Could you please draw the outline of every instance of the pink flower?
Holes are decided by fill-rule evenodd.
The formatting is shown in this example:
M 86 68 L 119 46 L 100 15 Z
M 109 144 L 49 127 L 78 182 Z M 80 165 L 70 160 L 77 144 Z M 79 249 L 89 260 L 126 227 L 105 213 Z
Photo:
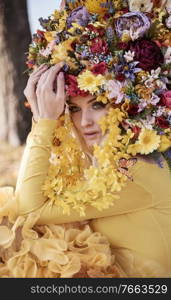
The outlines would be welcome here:
M 171 109 L 171 91 L 167 91 L 162 95 L 161 100 L 162 104 L 166 106 L 167 108 Z
M 171 14 L 166 20 L 166 25 L 168 29 L 171 29 Z
M 115 98 L 116 100 L 115 104 L 118 104 L 122 102 L 124 95 L 123 91 L 122 90 L 122 89 L 124 85 L 124 84 L 119 81 L 115 80 L 109 80 L 107 84 L 107 89 L 109 93 L 108 96 L 110 99 Z
M 47 57 L 52 53 L 52 51 L 54 48 L 56 44 L 55 40 L 54 40 L 50 42 L 44 50 L 44 48 L 39 52 L 42 56 Z

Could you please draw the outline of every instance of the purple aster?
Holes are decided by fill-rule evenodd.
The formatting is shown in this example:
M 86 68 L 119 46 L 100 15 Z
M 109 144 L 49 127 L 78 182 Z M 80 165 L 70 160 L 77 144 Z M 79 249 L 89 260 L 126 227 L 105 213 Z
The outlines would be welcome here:
M 88 25 L 90 19 L 90 15 L 86 7 L 82 6 L 79 7 L 73 10 L 69 17 L 68 16 L 67 24 L 69 28 L 72 26 L 72 23 L 76 23 L 79 24 L 79 25 L 84 27 Z

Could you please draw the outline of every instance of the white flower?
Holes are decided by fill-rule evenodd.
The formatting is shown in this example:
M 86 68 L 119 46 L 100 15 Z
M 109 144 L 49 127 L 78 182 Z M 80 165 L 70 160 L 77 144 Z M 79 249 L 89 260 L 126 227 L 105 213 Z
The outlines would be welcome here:
M 159 106 L 158 107 L 157 112 L 156 110 L 153 114 L 154 117 L 158 117 L 162 116 L 165 112 L 165 107 Z
M 144 128 L 148 129 L 152 130 L 153 128 L 154 123 L 155 125 L 155 117 L 150 115 L 148 115 L 145 120 L 143 119 L 141 119 L 142 125 L 143 123 L 143 127 L 146 127 Z
M 155 80 L 158 79 L 161 71 L 161 68 L 159 67 L 155 70 L 151 70 L 151 72 L 148 76 L 146 80 L 146 77 L 144 77 L 145 81 L 145 83 L 144 81 L 146 87 L 149 88 L 153 88 L 156 83 Z
M 129 34 L 132 40 L 133 41 L 137 40 L 141 35 L 142 30 L 141 26 L 140 28 L 138 28 L 135 30 L 134 28 L 130 28 Z
M 152 78 L 148 78 L 145 82 L 145 86 L 148 88 L 154 88 L 154 79 Z
M 167 28 L 171 29 L 171 14 L 166 20 L 166 24 Z
M 140 99 L 140 103 L 138 105 L 138 113 L 144 110 L 144 109 L 147 105 L 148 104 L 144 99 Z
M 171 47 L 168 47 L 164 57 L 165 61 L 165 64 L 167 64 L 171 63 Z
M 124 95 L 123 90 L 122 92 L 123 85 L 124 87 L 123 83 L 120 82 L 116 80 L 109 80 L 106 86 L 107 89 L 109 93 L 108 95 L 109 99 L 116 98 L 116 102 L 114 103 L 118 104 L 122 102 Z
M 52 53 L 52 51 L 54 48 L 56 44 L 54 40 L 52 41 L 48 44 L 46 48 L 42 48 L 39 52 L 42 56 L 47 57 Z
M 152 105 L 156 105 L 160 100 L 160 97 L 159 97 L 155 94 L 153 92 L 152 97 L 150 100 L 150 102 Z
M 150 77 L 152 77 L 154 79 L 160 78 L 159 77 L 161 70 L 161 68 L 159 67 L 155 70 L 151 70 L 151 74 Z
M 159 79 L 157 81 L 156 79 L 156 84 L 159 89 L 163 89 L 163 90 L 167 89 L 166 83 L 163 81 Z
M 125 53 L 124 57 L 127 63 L 131 62 L 132 61 L 133 61 L 135 53 L 134 50 L 132 53 L 130 50 L 126 52 Z
M 167 0 L 166 7 L 167 12 L 170 14 L 171 14 L 171 1 L 169 0 Z
M 129 9 L 131 12 L 134 11 L 149 12 L 151 12 L 153 7 L 153 3 L 152 0 L 128 0 L 129 5 Z

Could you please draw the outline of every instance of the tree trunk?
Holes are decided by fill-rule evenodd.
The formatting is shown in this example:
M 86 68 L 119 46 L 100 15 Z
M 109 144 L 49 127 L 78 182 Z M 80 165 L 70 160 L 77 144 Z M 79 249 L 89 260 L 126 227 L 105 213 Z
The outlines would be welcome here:
M 0 0 L 0 141 L 4 141 L 14 146 L 24 143 L 31 126 L 31 112 L 24 106 L 25 98 L 23 92 L 27 82 L 28 78 L 27 74 L 22 73 L 26 70 L 26 52 L 28 51 L 28 47 L 31 40 L 31 36 L 28 19 L 26 0 Z

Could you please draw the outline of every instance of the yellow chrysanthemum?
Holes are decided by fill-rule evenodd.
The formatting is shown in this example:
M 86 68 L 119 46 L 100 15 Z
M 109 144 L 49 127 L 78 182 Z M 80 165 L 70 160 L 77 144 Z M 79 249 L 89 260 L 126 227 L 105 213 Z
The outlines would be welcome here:
M 44 33 L 44 36 L 47 41 L 50 42 L 54 40 L 56 36 L 56 31 L 48 31 Z
M 127 153 L 133 155 L 134 156 L 138 153 L 140 153 L 141 148 L 140 144 L 131 144 L 128 146 Z
M 68 50 L 72 50 L 71 45 L 73 41 L 76 38 L 71 38 L 67 40 L 54 47 L 54 48 L 51 61 L 52 64 L 56 64 L 62 61 L 66 61 L 69 60 L 68 54 Z
M 167 136 L 163 135 L 162 137 L 161 135 L 161 141 L 160 145 L 158 149 L 158 151 L 163 152 L 167 150 L 171 147 L 171 138 L 170 140 Z
M 77 80 L 78 82 L 78 86 L 81 90 L 88 91 L 93 94 L 94 93 L 97 91 L 98 91 L 99 87 L 105 84 L 105 78 L 101 75 L 97 75 L 99 76 L 94 75 L 91 71 L 87 70 L 86 71 L 79 75 Z
M 142 154 L 147 154 L 151 153 L 157 149 L 159 147 L 160 143 L 160 136 L 153 130 L 148 129 L 144 128 L 141 131 L 140 136 L 139 134 L 138 144 L 141 146 L 140 149 L 139 153 Z
M 108 1 L 104 0 L 86 0 L 84 5 L 85 5 L 89 12 L 92 13 L 102 14 L 106 12 L 107 10 L 106 8 L 101 6 L 101 4 L 104 4 Z

